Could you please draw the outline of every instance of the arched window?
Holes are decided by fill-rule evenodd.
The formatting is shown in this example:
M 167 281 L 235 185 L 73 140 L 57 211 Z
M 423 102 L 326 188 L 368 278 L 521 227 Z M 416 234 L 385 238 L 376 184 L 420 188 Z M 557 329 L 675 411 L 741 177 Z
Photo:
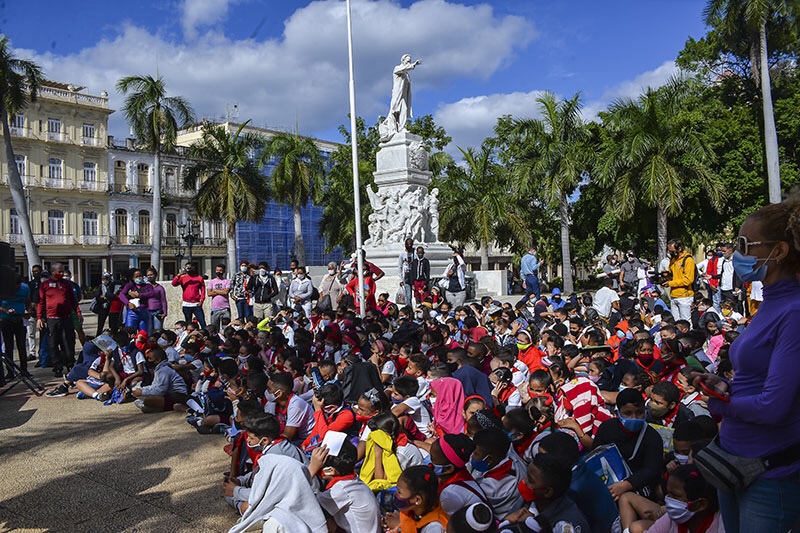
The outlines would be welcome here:
M 143 242 L 150 238 L 150 213 L 146 210 L 140 210 L 138 215 L 139 221 L 139 239 L 140 243 Z
M 128 217 L 126 209 L 116 209 L 114 214 L 115 220 L 116 235 L 118 242 L 122 242 L 122 238 L 123 239 L 127 238 L 128 232 Z

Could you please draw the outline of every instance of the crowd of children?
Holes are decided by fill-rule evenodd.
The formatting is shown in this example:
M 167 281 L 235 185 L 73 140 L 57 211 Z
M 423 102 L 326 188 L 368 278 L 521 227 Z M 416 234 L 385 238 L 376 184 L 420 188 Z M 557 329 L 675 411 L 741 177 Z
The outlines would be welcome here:
M 556 306 L 546 298 L 514 307 L 490 300 L 453 308 L 445 301 L 398 307 L 381 296 L 386 306 L 369 310 L 363 320 L 344 305 L 336 310 L 312 309 L 310 318 L 286 308 L 269 320 L 223 321 L 223 331 L 179 321 L 173 330 L 143 331 L 131 326 L 86 342 L 79 361 L 50 396 L 64 396 L 74 386 L 79 398 L 111 403 L 132 400 L 143 412 L 186 411 L 186 423 L 201 434 L 224 434 L 230 463 L 223 476 L 222 491 L 232 510 L 232 532 L 257 527 L 266 531 L 388 531 L 433 533 L 447 531 L 631 531 L 723 531 L 715 491 L 693 464 L 693 456 L 717 435 L 717 425 L 706 408 L 707 392 L 694 386 L 694 371 L 730 374 L 727 352 L 740 324 L 701 329 L 704 302 L 698 298 L 693 322 L 677 321 L 662 307 L 633 306 L 620 312 L 612 326 L 592 312 L 587 300 L 573 297 Z

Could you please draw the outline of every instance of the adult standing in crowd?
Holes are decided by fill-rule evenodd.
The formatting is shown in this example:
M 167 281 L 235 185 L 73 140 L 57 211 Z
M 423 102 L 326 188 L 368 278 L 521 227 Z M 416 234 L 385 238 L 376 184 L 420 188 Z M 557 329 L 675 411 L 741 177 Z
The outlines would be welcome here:
M 620 267 L 619 279 L 620 285 L 629 290 L 630 291 L 637 291 L 639 281 L 638 270 L 642 268 L 642 264 L 636 256 L 633 250 L 629 250 L 626 255 L 626 260 Z
M 146 270 L 146 280 L 153 291 L 148 299 L 148 308 L 150 323 L 150 328 L 148 332 L 162 329 L 164 320 L 168 313 L 168 306 L 165 288 L 158 283 L 158 271 L 152 266 Z
M 105 323 L 109 316 L 111 303 L 114 297 L 114 287 L 113 278 L 110 272 L 103 272 L 101 283 L 98 288 L 96 297 L 97 305 L 97 323 L 96 336 L 98 336 L 104 331 Z
M 741 281 L 735 272 L 733 263 L 734 245 L 726 242 L 723 246 L 723 257 L 719 265 L 719 270 L 720 280 L 719 284 L 720 294 L 720 301 L 729 300 L 736 303 L 735 308 L 736 312 L 741 311 L 738 304 L 742 285 Z
M 182 309 L 186 323 L 192 323 L 192 317 L 195 316 L 202 330 L 206 327 L 205 314 L 204 316 L 203 305 L 206 295 L 204 278 L 197 271 L 194 264 L 187 262 L 184 268 L 184 273 L 176 275 L 171 284 L 182 289 Z
M 278 288 L 276 280 L 269 271 L 269 267 L 267 263 L 263 261 L 258 264 L 258 269 L 256 273 L 251 276 L 246 286 L 246 290 L 252 294 L 253 302 L 253 314 L 259 321 L 274 314 L 273 305 L 273 301 L 278 293 Z
M 122 289 L 120 293 L 120 300 L 127 309 L 125 317 L 125 326 L 148 331 L 151 325 L 149 306 L 149 300 L 152 294 L 153 290 L 151 285 L 147 283 L 147 280 L 140 269 L 136 268 L 131 270 L 129 278 L 130 280 Z
M 525 295 L 521 301 L 527 302 L 533 294 L 535 302 L 540 298 L 540 293 L 539 270 L 544 261 L 537 259 L 535 246 L 531 246 L 527 254 L 521 259 L 520 273 L 524 281 L 525 289 Z
M 413 286 L 415 299 L 417 304 L 421 306 L 428 294 L 430 279 L 430 261 L 424 257 L 425 251 L 422 246 L 418 246 L 416 250 L 416 255 L 412 263 Z
M 403 286 L 407 306 L 412 304 L 413 284 L 412 266 L 414 259 L 414 240 L 408 237 L 405 241 L 405 248 L 398 258 L 398 266 L 399 276 Z
M 452 255 L 452 260 L 445 269 L 443 275 L 446 280 L 445 296 L 447 301 L 454 307 L 463 306 L 466 299 L 466 264 L 459 250 L 454 249 Z M 407 302 L 408 306 L 412 302 Z
M 19 367 L 23 373 L 27 375 L 26 329 L 23 324 L 23 314 L 31 307 L 30 289 L 28 285 L 22 282 L 22 276 L 17 276 L 14 296 L 10 298 L 5 298 L 0 301 L 0 327 L 4 348 L 4 355 L 8 361 L 13 361 L 13 352 L 16 345 L 19 361 Z M 0 365 L 0 382 L 4 382 L 4 374 L 2 369 L 5 365 Z M 13 375 L 13 368 L 9 368 L 10 375 Z
M 215 268 L 214 277 L 207 282 L 207 295 L 212 297 L 211 306 L 211 323 L 217 331 L 223 331 L 220 325 L 224 319 L 230 322 L 231 318 L 229 294 L 230 294 L 231 281 L 225 277 L 225 266 L 219 263 Z
M 344 286 L 341 282 L 341 271 L 339 266 L 334 261 L 327 264 L 327 273 L 323 277 L 320 283 L 319 291 L 320 295 L 320 299 L 317 305 L 323 310 L 337 309 L 336 308 L 344 290 Z
M 46 327 L 49 333 L 49 352 L 52 359 L 53 371 L 56 377 L 63 377 L 64 367 L 71 368 L 75 362 L 75 331 L 72 320 L 72 314 L 76 313 L 81 323 L 83 319 L 70 282 L 64 280 L 64 266 L 60 263 L 55 263 L 52 268 L 52 279 L 42 282 L 39 293 L 38 316 L 37 326 L 41 331 Z
M 230 295 L 235 303 L 239 320 L 244 320 L 252 314 L 248 301 L 249 294 L 247 290 L 247 283 L 250 279 L 248 261 L 244 260 L 239 263 L 239 270 L 236 272 L 231 281 L 231 290 Z
M 669 271 L 672 277 L 662 285 L 670 288 L 670 296 L 672 303 L 672 314 L 676 320 L 691 320 L 691 307 L 694 297 L 694 291 L 692 287 L 696 272 L 696 264 L 690 253 L 685 250 L 680 240 L 674 239 L 668 242 L 667 250 L 670 258 Z
M 288 294 L 289 302 L 294 308 L 303 312 L 307 318 L 310 317 L 312 304 L 313 284 L 311 280 L 306 273 L 305 267 L 299 265 L 295 270 L 296 277 L 291 282 Z
M 800 281 L 800 192 L 795 191 L 785 202 L 765 206 L 749 216 L 741 226 L 732 262 L 738 276 L 745 282 L 763 281 L 763 302 L 750 324 L 730 347 L 730 357 L 736 381 L 729 384 L 715 374 L 697 374 L 695 382 L 714 392 L 708 403 L 709 410 L 722 418 L 719 439 L 720 446 L 729 453 L 743 458 L 770 458 L 767 471 L 744 490 L 736 493 L 719 490 L 721 512 L 727 531 L 789 531 L 800 518 L 800 382 L 797 378 L 797 348 L 800 343 Z

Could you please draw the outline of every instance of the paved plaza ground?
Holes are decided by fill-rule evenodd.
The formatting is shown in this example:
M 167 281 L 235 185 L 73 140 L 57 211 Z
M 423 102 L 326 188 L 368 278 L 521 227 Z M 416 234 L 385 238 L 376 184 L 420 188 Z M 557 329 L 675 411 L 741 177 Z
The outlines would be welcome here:
M 229 468 L 228 456 L 222 451 L 224 440 L 220 435 L 200 435 L 186 424 L 179 413 L 144 415 L 131 403 L 106 407 L 94 400 L 76 400 L 74 393 L 62 398 L 36 397 L 20 383 L 0 400 L 0 531 L 107 532 L 127 531 L 132 532 L 225 531 L 236 521 L 235 512 L 222 499 L 222 473 Z M 49 389 L 59 383 L 48 369 L 33 368 L 29 366 L 35 378 Z M 95 318 L 88 314 L 87 322 Z

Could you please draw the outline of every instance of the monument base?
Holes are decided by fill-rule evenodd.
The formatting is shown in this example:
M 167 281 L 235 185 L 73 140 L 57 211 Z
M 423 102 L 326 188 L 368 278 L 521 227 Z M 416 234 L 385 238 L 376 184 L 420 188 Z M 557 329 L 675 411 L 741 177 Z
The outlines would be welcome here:
M 390 294 L 390 298 L 393 302 L 400 284 L 399 257 L 404 251 L 403 244 L 388 246 L 364 246 L 367 260 L 381 268 L 386 274 L 383 278 L 377 281 L 377 293 L 386 292 Z M 425 250 L 425 257 L 431 262 L 430 270 L 431 278 L 440 278 L 445 268 L 452 260 L 452 250 L 449 245 L 439 242 L 434 243 L 415 243 L 415 247 L 422 246 Z

